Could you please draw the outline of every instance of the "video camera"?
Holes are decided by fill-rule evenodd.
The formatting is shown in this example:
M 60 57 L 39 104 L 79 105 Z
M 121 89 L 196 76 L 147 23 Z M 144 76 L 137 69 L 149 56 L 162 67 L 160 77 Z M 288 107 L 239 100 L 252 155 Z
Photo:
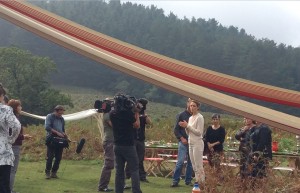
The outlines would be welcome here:
M 114 98 L 106 98 L 106 99 L 102 101 L 100 100 L 96 100 L 94 104 L 94 108 L 100 113 L 107 113 L 111 111 L 109 110 L 115 109 L 118 111 L 127 111 L 129 110 L 133 112 L 143 112 L 146 108 L 146 106 L 148 102 L 146 98 L 137 99 L 134 97 L 120 93 L 116 95 L 115 94 Z
M 100 100 L 96 100 L 94 104 L 94 108 L 97 109 L 97 112 L 102 113 L 107 113 L 111 111 L 111 110 L 114 106 L 114 100 L 109 98 L 106 98 L 106 99 L 102 101 Z
M 135 97 L 123 94 L 116 94 L 114 98 L 114 103 L 116 111 L 129 111 L 129 110 L 133 112 L 140 112 L 144 107 L 142 103 L 138 100 Z

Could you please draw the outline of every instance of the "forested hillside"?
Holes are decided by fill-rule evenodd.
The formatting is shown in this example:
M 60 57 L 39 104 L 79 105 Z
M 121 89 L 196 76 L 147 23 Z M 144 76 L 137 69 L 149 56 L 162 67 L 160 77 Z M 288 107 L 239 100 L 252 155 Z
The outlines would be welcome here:
M 214 19 L 206 20 L 200 18 L 186 19 L 180 19 L 171 13 L 165 16 L 163 10 L 154 6 L 148 7 L 131 3 L 121 4 L 117 1 L 106 2 L 102 0 L 97 1 L 34 1 L 31 2 L 54 13 L 97 31 L 143 48 L 195 65 L 227 74 L 259 82 L 294 90 L 300 91 L 300 48 L 295 48 L 266 39 L 257 40 L 255 37 L 248 35 L 244 29 L 239 29 L 233 26 L 225 27 Z M 5 47 L 13 45 L 29 50 L 34 54 L 50 57 L 57 64 L 58 70 L 51 77 L 52 84 L 73 85 L 98 89 L 102 91 L 114 93 L 118 91 L 123 90 L 138 97 L 145 97 L 153 101 L 177 105 L 181 104 L 184 100 L 179 100 L 179 96 L 106 67 L 67 50 L 0 19 L 0 46 Z M 299 109 L 250 100 L 256 103 L 296 115 L 300 115 Z

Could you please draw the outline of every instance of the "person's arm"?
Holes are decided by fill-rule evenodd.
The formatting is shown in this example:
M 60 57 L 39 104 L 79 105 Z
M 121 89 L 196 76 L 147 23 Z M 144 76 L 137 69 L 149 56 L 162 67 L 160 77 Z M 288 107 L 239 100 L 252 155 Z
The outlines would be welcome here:
M 51 116 L 53 115 L 49 114 L 46 116 L 45 123 L 45 129 L 48 133 L 52 133 L 52 129 Z
M 108 124 L 112 129 L 112 123 L 110 119 L 110 114 L 108 113 L 104 113 L 103 118 L 103 123 L 104 123 Z
M 139 129 L 140 128 L 140 124 L 139 113 L 137 112 L 134 114 L 135 120 L 134 124 L 133 122 L 133 126 L 135 129 Z
M 243 127 L 236 133 L 235 138 L 239 141 L 241 141 L 243 138 L 242 137 L 244 134 L 249 128 L 250 127 L 245 126 Z
M 23 135 L 23 127 L 21 124 L 21 129 L 19 134 L 16 140 L 19 140 L 20 141 L 25 139 L 25 135 Z
M 180 134 L 180 129 L 181 129 L 178 123 L 179 123 L 180 114 L 179 113 L 176 117 L 176 119 L 175 126 L 173 130 L 175 135 L 177 139 L 181 139 L 179 138 L 183 137 L 181 133 Z
M 207 145 L 207 147 L 211 152 L 214 151 L 213 147 L 210 142 L 211 141 L 210 136 L 211 138 L 211 128 L 212 130 L 211 126 L 209 126 L 206 131 L 206 136 L 205 137 L 207 138 L 205 138 Z
M 112 123 L 109 119 L 107 122 L 110 127 L 112 128 Z
M 180 120 L 182 120 L 182 114 L 178 114 L 176 117 L 176 121 L 174 129 L 174 133 L 177 139 L 181 141 L 183 144 L 187 144 L 188 143 L 187 138 L 184 137 L 180 131 L 181 129 L 185 129 L 183 128 L 179 125 Z
M 152 121 L 150 117 L 146 114 L 145 116 L 146 120 L 146 124 L 149 124 L 147 125 L 152 124 Z

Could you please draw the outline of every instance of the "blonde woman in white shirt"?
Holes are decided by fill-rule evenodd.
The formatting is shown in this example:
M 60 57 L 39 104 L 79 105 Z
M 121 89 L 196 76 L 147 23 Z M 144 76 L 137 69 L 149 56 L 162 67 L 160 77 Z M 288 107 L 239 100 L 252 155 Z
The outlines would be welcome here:
M 192 164 L 193 169 L 195 173 L 196 183 L 204 182 L 205 178 L 205 175 L 203 167 L 203 158 L 204 144 L 203 140 L 204 124 L 204 120 L 203 116 L 199 113 L 200 104 L 198 101 L 192 100 L 189 105 L 190 105 L 190 109 L 192 113 L 192 115 L 189 119 L 188 123 L 185 121 L 180 122 L 179 125 L 182 127 L 186 128 L 186 131 L 189 136 L 188 140 L 189 148 L 189 153 Z

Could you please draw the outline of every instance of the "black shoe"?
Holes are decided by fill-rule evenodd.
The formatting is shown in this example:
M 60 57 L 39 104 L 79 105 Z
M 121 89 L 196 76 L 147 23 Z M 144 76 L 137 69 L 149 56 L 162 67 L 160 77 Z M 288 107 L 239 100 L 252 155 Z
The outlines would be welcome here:
M 51 178 L 56 178 L 57 180 L 58 177 L 56 173 L 57 172 L 52 172 L 51 174 Z
M 179 186 L 178 183 L 172 183 L 170 187 L 178 187 Z
M 48 179 L 51 179 L 50 171 L 48 174 L 48 171 L 45 175 L 46 177 L 44 178 Z
M 102 192 L 112 192 L 113 190 L 114 189 L 105 188 L 101 188 L 97 191 Z
M 193 186 L 195 185 L 191 182 L 186 182 L 185 185 L 189 186 Z
M 124 189 L 131 189 L 131 187 L 127 185 L 126 186 L 125 184 Z
M 150 181 L 146 179 L 140 179 L 141 183 L 142 182 L 150 183 Z

